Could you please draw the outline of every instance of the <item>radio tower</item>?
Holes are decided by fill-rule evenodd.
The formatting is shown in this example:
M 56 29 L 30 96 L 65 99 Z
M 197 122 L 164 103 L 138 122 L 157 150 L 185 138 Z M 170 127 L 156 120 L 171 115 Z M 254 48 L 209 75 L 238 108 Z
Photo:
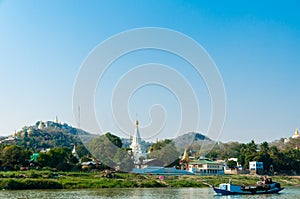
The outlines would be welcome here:
M 80 106 L 78 106 L 78 128 L 80 128 Z

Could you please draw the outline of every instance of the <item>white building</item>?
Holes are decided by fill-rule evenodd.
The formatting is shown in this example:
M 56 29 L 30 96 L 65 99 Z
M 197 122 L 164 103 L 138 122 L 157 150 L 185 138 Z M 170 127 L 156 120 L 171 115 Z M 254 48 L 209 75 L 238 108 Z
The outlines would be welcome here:
M 132 152 L 134 159 L 134 163 L 137 164 L 139 163 L 139 158 L 143 156 L 143 153 L 141 147 L 141 139 L 138 126 L 139 124 L 137 119 L 136 122 L 136 126 L 134 134 L 132 138 L 132 142 L 130 146 L 131 150 L 132 148 Z
M 200 160 L 191 161 L 188 166 L 189 168 L 189 172 L 191 172 L 197 174 L 224 174 L 223 165 L 223 163 L 209 160 L 210 159 L 198 159 Z
M 262 162 L 253 161 L 249 162 L 249 167 L 250 173 L 256 173 L 258 174 L 263 173 L 264 169 L 263 164 L 263 162 Z

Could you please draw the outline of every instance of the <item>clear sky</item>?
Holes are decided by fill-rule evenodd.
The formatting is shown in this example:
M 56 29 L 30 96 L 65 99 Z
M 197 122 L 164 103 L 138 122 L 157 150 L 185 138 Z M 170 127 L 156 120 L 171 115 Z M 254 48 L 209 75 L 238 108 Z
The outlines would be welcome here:
M 39 120 L 53 120 L 57 114 L 60 120 L 75 126 L 72 108 L 72 96 L 74 84 L 81 64 L 92 50 L 100 43 L 113 35 L 133 28 L 152 27 L 169 28 L 183 33 L 194 39 L 206 49 L 218 67 L 225 86 L 227 99 L 227 115 L 220 141 L 234 140 L 247 142 L 253 139 L 258 142 L 275 140 L 284 137 L 289 137 L 300 124 L 300 85 L 299 81 L 300 69 L 300 5 L 299 1 L 176 1 L 112 1 L 48 0 L 43 1 L 33 0 L 18 0 L 0 1 L 0 128 L 0 135 L 9 135 L 26 125 L 30 125 Z M 153 51 L 144 51 L 127 55 L 108 70 L 97 88 L 96 99 L 96 113 L 100 120 L 107 124 L 105 131 L 119 131 L 113 124 L 112 118 L 109 112 L 109 96 L 114 88 L 111 84 L 118 81 L 123 73 L 143 63 L 156 62 L 170 65 L 187 79 L 196 91 L 201 111 L 200 131 L 204 133 L 208 126 L 211 108 L 209 102 L 209 95 L 201 78 L 194 75 L 193 70 L 185 66 L 183 70 L 179 65 L 186 64 L 174 56 L 163 52 Z M 175 97 L 162 87 L 151 85 L 135 93 L 128 103 L 131 120 L 135 119 L 137 113 L 141 125 L 145 127 L 150 120 L 148 112 L 151 105 L 158 103 L 166 104 L 167 122 L 160 138 L 171 136 L 169 133 L 177 129 L 180 111 Z M 133 129 L 135 124 L 127 124 Z M 124 66 L 121 70 L 120 65 Z

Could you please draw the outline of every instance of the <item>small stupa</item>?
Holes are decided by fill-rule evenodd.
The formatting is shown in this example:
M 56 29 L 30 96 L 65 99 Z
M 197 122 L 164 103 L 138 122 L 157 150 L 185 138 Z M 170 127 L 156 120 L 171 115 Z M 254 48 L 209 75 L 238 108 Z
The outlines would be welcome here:
M 292 138 L 296 138 L 300 137 L 298 128 L 297 128 L 294 134 L 293 136 L 292 134 Z
M 59 123 L 58 116 L 56 116 L 55 119 L 54 123 L 55 121 L 55 123 Z
M 43 129 L 43 124 L 42 119 L 39 123 L 38 128 L 39 129 Z
M 16 129 L 12 136 L 13 137 L 17 137 L 17 134 Z
M 72 155 L 78 159 L 79 161 L 80 159 L 78 155 L 76 150 L 76 146 L 74 145 L 72 152 Z

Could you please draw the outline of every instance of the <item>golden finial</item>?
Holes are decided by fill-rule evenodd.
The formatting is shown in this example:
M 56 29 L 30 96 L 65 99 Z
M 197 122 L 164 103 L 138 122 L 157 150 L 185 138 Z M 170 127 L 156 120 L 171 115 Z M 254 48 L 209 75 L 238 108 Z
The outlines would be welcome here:
M 186 149 L 185 149 L 184 153 L 181 159 L 181 162 L 185 163 L 189 163 L 190 161 L 190 159 Z

